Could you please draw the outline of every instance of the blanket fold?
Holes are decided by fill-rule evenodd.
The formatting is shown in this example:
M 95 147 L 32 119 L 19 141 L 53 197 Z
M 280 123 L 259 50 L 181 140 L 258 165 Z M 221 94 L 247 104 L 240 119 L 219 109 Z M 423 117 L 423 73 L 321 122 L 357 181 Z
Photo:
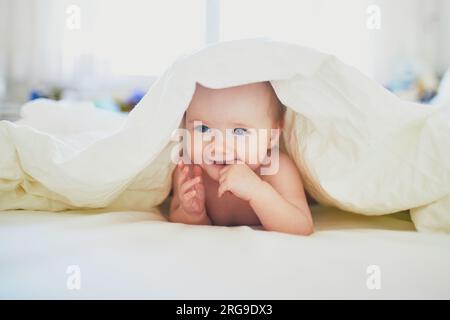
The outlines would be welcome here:
M 14 122 L 0 121 L 0 210 L 19 209 L 61 211 L 66 209 L 103 207 L 128 210 L 147 210 L 160 204 L 170 193 L 172 165 L 170 155 L 177 142 L 171 140 L 172 132 L 178 127 L 194 92 L 196 82 L 211 88 L 221 88 L 261 81 L 270 81 L 280 101 L 288 107 L 283 134 L 284 145 L 299 169 L 308 192 L 320 202 L 348 211 L 368 215 L 378 215 L 409 210 L 418 231 L 450 231 L 450 120 L 441 107 L 417 104 L 401 100 L 361 73 L 332 56 L 296 45 L 264 39 L 253 39 L 224 42 L 209 46 L 177 60 L 152 86 L 145 96 L 127 117 L 100 110 L 88 103 L 58 103 L 47 100 L 35 100 L 24 105 L 21 111 L 22 119 Z

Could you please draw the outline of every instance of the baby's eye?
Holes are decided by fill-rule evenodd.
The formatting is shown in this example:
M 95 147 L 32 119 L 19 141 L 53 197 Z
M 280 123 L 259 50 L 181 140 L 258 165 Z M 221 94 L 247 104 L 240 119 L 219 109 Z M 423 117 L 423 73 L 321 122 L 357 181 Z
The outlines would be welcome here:
M 208 127 L 205 125 L 199 125 L 194 128 L 197 131 L 204 133 L 209 131 L 210 130 L 209 127 Z
M 247 134 L 248 130 L 247 132 L 247 129 L 243 128 L 235 128 L 233 131 L 234 134 L 239 135 L 243 135 Z

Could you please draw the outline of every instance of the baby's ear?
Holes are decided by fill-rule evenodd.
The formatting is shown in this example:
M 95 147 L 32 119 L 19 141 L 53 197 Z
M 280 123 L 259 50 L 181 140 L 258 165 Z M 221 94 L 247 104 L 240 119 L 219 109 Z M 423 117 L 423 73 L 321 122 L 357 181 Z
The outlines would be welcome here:
M 285 116 L 284 118 L 285 112 L 279 121 L 279 127 L 280 131 L 284 128 L 285 120 Z

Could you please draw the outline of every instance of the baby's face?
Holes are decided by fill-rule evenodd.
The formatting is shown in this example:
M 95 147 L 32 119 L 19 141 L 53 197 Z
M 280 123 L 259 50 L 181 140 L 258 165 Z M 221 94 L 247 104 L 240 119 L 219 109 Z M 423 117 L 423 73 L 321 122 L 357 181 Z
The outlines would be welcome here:
M 199 164 L 208 175 L 214 180 L 219 180 L 219 171 L 227 164 L 242 162 L 246 163 L 253 170 L 258 169 L 267 155 L 268 149 L 277 142 L 278 136 L 276 136 L 277 130 L 270 130 L 280 128 L 276 110 L 277 102 L 275 94 L 269 82 L 260 82 L 251 84 L 221 89 L 210 89 L 197 84 L 196 90 L 192 100 L 186 112 L 185 127 L 190 133 L 190 144 L 185 148 L 192 163 Z

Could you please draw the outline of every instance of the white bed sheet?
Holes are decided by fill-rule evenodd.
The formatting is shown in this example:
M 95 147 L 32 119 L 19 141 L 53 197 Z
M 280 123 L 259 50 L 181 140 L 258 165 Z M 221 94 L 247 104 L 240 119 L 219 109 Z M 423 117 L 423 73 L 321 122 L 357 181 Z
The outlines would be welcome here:
M 347 213 L 327 207 L 312 207 L 317 231 L 309 238 L 259 230 L 245 226 L 235 227 L 193 226 L 166 222 L 161 214 L 135 211 L 119 212 L 104 212 L 94 209 L 90 213 L 75 211 L 64 212 L 0 211 L 0 298 L 58 298 L 67 299 L 98 298 L 199 299 L 255 299 L 350 298 L 363 299 L 401 298 L 450 299 L 450 235 L 418 233 L 405 214 L 369 217 Z M 66 269 L 72 264 L 80 267 L 80 290 L 68 290 Z M 369 289 L 366 283 L 370 275 L 366 272 L 369 265 L 378 265 L 380 272 L 381 289 Z

